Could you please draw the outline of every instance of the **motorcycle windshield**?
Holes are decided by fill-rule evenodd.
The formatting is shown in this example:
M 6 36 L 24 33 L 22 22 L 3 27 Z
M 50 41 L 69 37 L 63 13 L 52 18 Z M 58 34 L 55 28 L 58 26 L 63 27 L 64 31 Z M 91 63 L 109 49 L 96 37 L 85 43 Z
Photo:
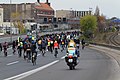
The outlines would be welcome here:
M 68 53 L 72 55 L 76 54 L 75 53 L 75 49 L 73 48 L 69 49 L 68 48 Z

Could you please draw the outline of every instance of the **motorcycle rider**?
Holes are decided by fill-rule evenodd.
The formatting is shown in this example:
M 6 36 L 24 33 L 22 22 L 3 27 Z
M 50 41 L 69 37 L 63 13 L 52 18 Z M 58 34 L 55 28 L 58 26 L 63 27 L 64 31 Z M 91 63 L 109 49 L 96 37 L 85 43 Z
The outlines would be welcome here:
M 77 64 L 77 60 L 79 56 L 79 53 L 76 48 L 76 42 L 75 44 L 74 40 L 71 39 L 69 43 L 68 44 L 67 53 L 67 57 L 70 53 L 73 55 L 77 55 L 75 56 L 77 57 L 73 56 L 75 57 L 74 63 L 75 61 L 75 64 Z M 68 61 L 67 58 L 68 59 L 66 56 L 65 60 L 66 59 L 66 63 Z

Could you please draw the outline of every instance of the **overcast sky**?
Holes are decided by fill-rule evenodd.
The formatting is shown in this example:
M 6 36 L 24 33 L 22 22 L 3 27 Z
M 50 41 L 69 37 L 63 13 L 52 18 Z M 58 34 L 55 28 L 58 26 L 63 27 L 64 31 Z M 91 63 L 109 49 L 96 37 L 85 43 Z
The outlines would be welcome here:
M 55 10 L 59 10 L 64 9 L 70 10 L 72 7 L 72 10 L 78 10 L 80 11 L 89 10 L 89 8 L 92 8 L 93 12 L 95 11 L 97 5 L 99 7 L 100 11 L 100 13 L 105 15 L 106 16 L 110 18 L 115 16 L 116 17 L 120 18 L 120 8 L 119 10 L 120 6 L 120 0 L 49 0 L 50 3 L 51 1 L 52 6 Z M 38 0 L 11 0 L 13 4 L 14 3 L 28 3 L 35 2 Z M 10 3 L 10 0 L 0 0 L 0 3 Z M 45 2 L 47 0 L 40 0 L 41 2 Z

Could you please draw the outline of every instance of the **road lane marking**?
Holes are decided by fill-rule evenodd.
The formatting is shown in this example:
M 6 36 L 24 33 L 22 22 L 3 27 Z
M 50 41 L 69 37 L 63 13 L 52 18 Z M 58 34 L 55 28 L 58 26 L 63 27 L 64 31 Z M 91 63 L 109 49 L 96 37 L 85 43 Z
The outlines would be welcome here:
M 38 56 L 42 55 L 40 54 L 36 55 Z
M 12 49 L 12 47 L 9 47 L 8 50 Z
M 55 60 L 57 61 L 54 61 L 48 64 L 38 68 L 28 71 L 18 75 L 8 78 L 4 79 L 5 80 L 19 80 L 24 78 L 33 74 L 46 68 L 57 63 L 58 61 L 59 63 L 59 60 Z
M 64 56 L 62 57 L 60 58 L 63 59 L 66 57 Z
M 8 56 L 8 57 L 13 56 L 13 54 L 9 55 Z
M 8 66 L 11 65 L 18 63 L 20 61 L 14 61 L 16 62 L 12 62 L 7 64 Z

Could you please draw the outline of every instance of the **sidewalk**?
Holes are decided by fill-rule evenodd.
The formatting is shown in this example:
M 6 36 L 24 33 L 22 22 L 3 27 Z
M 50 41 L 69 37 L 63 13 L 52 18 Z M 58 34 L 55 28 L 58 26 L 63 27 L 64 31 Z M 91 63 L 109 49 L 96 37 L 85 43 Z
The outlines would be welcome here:
M 116 60 L 120 68 L 120 50 L 117 50 L 110 48 L 99 46 L 93 45 L 91 45 L 88 47 L 102 52 L 105 53 L 105 54 L 110 56 Z
M 91 48 L 91 49 L 95 49 L 95 50 L 101 51 L 103 54 L 107 55 L 109 57 L 117 63 L 113 65 L 116 65 L 116 68 L 114 68 L 112 73 L 115 75 L 115 78 L 116 78 L 115 80 L 120 80 L 120 50 L 111 49 L 112 48 L 102 47 L 102 46 L 95 46 L 95 45 L 90 45 L 89 48 Z M 117 68 L 117 69 L 116 68 Z M 111 76 L 110 77 L 111 77 Z

